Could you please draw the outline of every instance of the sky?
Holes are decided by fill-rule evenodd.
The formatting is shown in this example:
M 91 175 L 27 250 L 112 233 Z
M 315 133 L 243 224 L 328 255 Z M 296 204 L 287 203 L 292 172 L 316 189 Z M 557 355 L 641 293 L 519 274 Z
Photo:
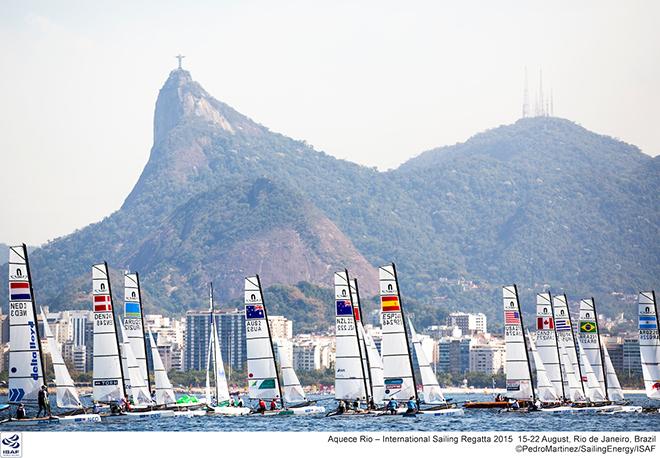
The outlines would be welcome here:
M 113 2 L 0 0 L 0 232 L 0 242 L 41 244 L 103 219 L 121 206 L 147 162 L 153 139 L 153 110 L 158 91 L 176 64 L 175 54 L 185 54 L 184 66 L 210 94 L 272 130 L 306 142 L 336 157 L 387 171 L 428 149 L 461 142 L 480 131 L 516 121 L 520 117 L 526 67 L 533 96 L 542 67 L 544 88 L 553 94 L 555 115 L 573 120 L 587 128 L 635 144 L 650 156 L 660 154 L 660 27 L 660 1 L 463 1 L 459 2 L 387 1 L 163 1 Z

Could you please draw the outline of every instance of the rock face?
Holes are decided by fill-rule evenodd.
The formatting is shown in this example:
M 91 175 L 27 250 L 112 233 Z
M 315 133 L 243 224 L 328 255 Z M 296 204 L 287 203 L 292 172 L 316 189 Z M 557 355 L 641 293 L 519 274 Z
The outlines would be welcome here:
M 532 117 L 476 135 L 464 143 L 425 152 L 393 171 L 384 173 L 335 158 L 268 129 L 210 96 L 185 70 L 173 70 L 159 93 L 154 116 L 154 142 L 147 165 L 120 209 L 103 220 L 34 251 L 31 256 L 37 299 L 53 308 L 88 307 L 90 265 L 105 259 L 113 268 L 139 270 L 150 310 L 165 310 L 175 313 L 206 305 L 205 283 L 214 280 L 220 301 L 239 296 L 242 276 L 259 273 L 264 285 L 298 285 L 279 297 L 290 302 L 276 306 L 281 314 L 300 306 L 301 291 L 316 295 L 306 306 L 320 308 L 326 297 L 309 284 L 331 288 L 332 271 L 345 267 L 359 278 L 364 297 L 376 294 L 377 282 L 374 265 L 396 261 L 407 303 L 423 324 L 440 321 L 447 310 L 459 308 L 485 311 L 491 319 L 501 320 L 497 287 L 515 281 L 528 290 L 528 303 L 533 291 L 549 288 L 569 292 L 572 298 L 600 294 L 606 312 L 611 290 L 631 293 L 654 286 L 660 276 L 660 203 L 656 193 L 660 182 L 660 162 L 633 146 L 586 130 L 565 119 Z M 461 276 L 478 281 L 480 290 L 454 287 Z M 330 316 L 325 311 L 307 316 Z

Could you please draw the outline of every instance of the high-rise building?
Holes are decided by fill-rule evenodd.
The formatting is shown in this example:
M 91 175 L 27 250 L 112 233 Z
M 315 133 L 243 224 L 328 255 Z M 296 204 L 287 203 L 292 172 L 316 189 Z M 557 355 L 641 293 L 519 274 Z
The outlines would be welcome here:
M 623 372 L 627 374 L 642 374 L 639 340 L 637 337 L 624 338 L 622 351 L 623 355 Z
M 184 370 L 206 370 L 210 329 L 210 311 L 188 311 L 185 318 L 184 345 L 184 355 L 183 362 Z M 245 324 L 245 318 L 243 313 L 235 312 L 227 313 L 221 312 L 215 314 L 216 323 L 223 362 L 236 370 L 242 370 L 246 359 Z
M 439 341 L 438 348 L 438 371 L 456 374 L 464 374 L 470 370 L 470 350 L 472 342 L 472 338 L 444 338 Z
M 290 340 L 293 336 L 293 324 L 291 320 L 289 320 L 283 316 L 274 315 L 268 317 L 271 333 L 271 335 L 274 340 L 277 339 Z
M 470 335 L 476 333 L 486 333 L 487 325 L 487 317 L 482 313 L 474 313 L 454 312 L 449 314 L 446 320 L 446 325 L 452 327 L 456 326 L 460 329 L 463 335 Z
M 488 343 L 472 345 L 470 349 L 470 372 L 477 372 L 489 374 L 495 374 L 504 369 L 505 361 L 505 346 L 503 342 L 490 342 Z

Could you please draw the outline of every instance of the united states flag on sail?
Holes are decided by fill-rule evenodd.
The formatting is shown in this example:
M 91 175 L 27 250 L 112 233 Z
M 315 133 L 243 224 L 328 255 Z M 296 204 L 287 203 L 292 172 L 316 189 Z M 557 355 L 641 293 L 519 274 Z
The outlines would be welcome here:
M 505 312 L 505 325 L 519 325 L 521 324 L 520 319 L 520 315 L 518 311 L 514 311 L 508 310 L 506 311 Z

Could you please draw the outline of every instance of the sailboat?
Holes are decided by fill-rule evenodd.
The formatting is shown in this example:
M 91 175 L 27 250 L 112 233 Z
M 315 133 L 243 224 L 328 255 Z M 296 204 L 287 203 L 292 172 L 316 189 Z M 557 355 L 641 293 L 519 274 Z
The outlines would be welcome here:
M 151 396 L 143 377 L 136 357 L 133 352 L 133 349 L 126 330 L 125 329 L 123 323 L 119 322 L 120 326 L 122 338 L 121 344 L 122 366 L 124 377 L 125 388 L 129 396 L 130 403 L 134 409 L 144 410 L 152 407 Z
M 548 402 L 552 402 L 563 401 L 566 397 L 564 391 L 564 383 L 557 337 L 552 307 L 553 308 L 550 291 L 545 293 L 538 293 L 536 297 L 537 309 L 537 319 L 535 347 L 539 358 L 542 363 L 549 381 L 554 387 L 553 391 L 559 398 Z
M 419 336 L 415 330 L 411 320 L 408 320 L 413 345 L 419 368 L 422 386 L 422 405 L 431 406 L 429 409 L 420 410 L 419 413 L 429 415 L 443 415 L 447 414 L 460 415 L 464 413 L 462 408 L 457 408 L 455 404 L 449 404 L 445 398 L 440 387 L 436 376 L 430 365 Z
M 126 272 L 124 275 L 124 309 L 123 326 L 138 367 L 140 375 L 142 379 L 141 385 L 145 387 L 148 393 L 152 393 L 152 387 L 148 375 L 146 342 L 144 328 L 144 321 L 139 276 L 137 272 L 132 273 Z
M 506 365 L 506 397 L 527 403 L 535 401 L 535 396 L 530 363 L 528 356 L 527 340 L 525 337 L 516 284 L 503 287 L 503 300 L 505 335 Z
M 565 294 L 552 296 L 552 301 L 554 320 L 554 324 L 562 369 L 564 386 L 564 398 L 575 404 L 587 402 L 584 384 L 585 380 L 583 376 L 576 349 L 576 343 L 568 305 L 567 299 Z
M 532 338 L 528 335 L 527 337 L 535 368 L 536 376 L 536 387 L 535 394 L 537 399 L 545 405 L 550 404 L 556 406 L 561 402 L 561 398 L 560 394 L 557 390 L 556 384 L 551 380 L 544 362 L 538 349 Z M 548 411 L 549 409 L 542 409 Z
M 211 283 L 209 287 L 210 317 L 211 324 L 210 329 L 207 364 L 206 381 L 206 400 L 208 413 L 231 416 L 248 415 L 252 409 L 245 407 L 231 406 L 230 403 L 231 398 L 229 392 L 227 380 L 222 357 L 214 310 L 213 291 L 213 286 Z M 214 390 L 212 396 L 211 385 L 211 373 L 214 381 Z
M 325 412 L 325 408 L 316 405 L 294 406 L 287 406 L 287 398 L 283 396 L 282 385 L 275 357 L 272 337 L 260 281 L 258 276 L 245 277 L 245 289 L 246 342 L 247 352 L 248 380 L 248 391 L 250 399 L 257 400 L 272 400 L 281 402 L 281 409 L 263 412 L 264 415 L 304 415 L 321 413 Z
M 654 291 L 644 291 L 639 293 L 638 301 L 639 307 L 639 334 L 641 363 L 646 395 L 652 401 L 660 401 L 660 352 L 659 325 L 656 299 Z

